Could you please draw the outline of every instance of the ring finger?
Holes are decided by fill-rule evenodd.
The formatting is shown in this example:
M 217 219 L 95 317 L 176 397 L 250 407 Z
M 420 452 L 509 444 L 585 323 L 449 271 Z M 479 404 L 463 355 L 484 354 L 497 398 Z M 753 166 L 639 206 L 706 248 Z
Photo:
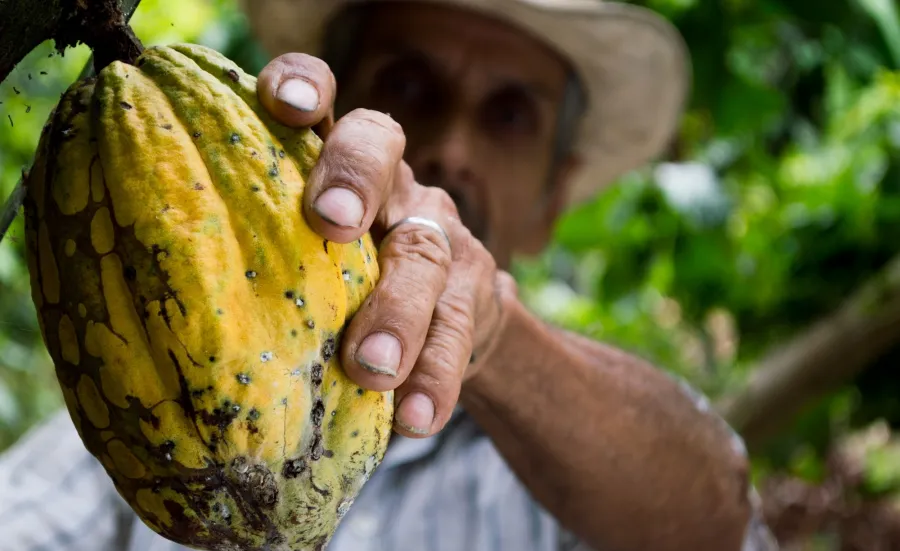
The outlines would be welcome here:
M 353 317 L 345 333 L 341 359 L 348 375 L 363 387 L 379 391 L 394 390 L 408 377 L 425 342 L 436 305 L 445 289 L 452 260 L 450 243 L 443 232 L 413 220 L 398 225 L 381 238 L 379 256 L 381 275 L 379 282 Z M 414 189 L 417 197 L 415 215 L 437 221 L 442 227 L 447 224 L 446 207 L 437 191 L 411 183 L 397 187 Z M 402 208 L 391 200 L 384 210 L 380 226 L 390 228 L 399 222 L 410 217 L 409 209 Z

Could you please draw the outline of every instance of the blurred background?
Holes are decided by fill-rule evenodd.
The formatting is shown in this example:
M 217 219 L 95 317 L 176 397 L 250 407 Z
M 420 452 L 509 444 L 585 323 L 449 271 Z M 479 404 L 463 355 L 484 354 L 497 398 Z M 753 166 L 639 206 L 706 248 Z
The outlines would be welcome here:
M 517 261 L 516 273 L 529 306 L 548 320 L 630 350 L 699 386 L 747 441 L 753 457 L 755 482 L 764 500 L 767 518 L 785 550 L 900 550 L 900 343 L 900 13 L 893 0 L 649 0 L 640 3 L 665 14 L 682 32 L 692 52 L 695 75 L 692 102 L 675 143 L 662 162 L 629 175 L 596 200 L 567 214 L 558 226 L 553 244 L 542 256 Z M 0 245 L 0 452 L 63 404 L 37 325 L 23 254 L 21 216 Z M 49 43 L 35 50 L 0 87 L 0 199 L 5 199 L 32 158 L 41 127 L 60 94 L 77 77 L 89 56 L 84 46 L 57 55 Z M 145 44 L 190 41 L 216 47 L 255 75 L 267 60 L 232 0 L 143 0 L 131 23 Z

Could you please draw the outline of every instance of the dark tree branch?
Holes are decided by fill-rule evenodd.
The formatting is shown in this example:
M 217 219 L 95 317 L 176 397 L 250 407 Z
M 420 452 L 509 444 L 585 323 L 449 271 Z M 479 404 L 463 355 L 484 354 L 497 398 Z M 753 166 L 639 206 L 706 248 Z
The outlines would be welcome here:
M 850 380 L 900 341 L 900 256 L 893 259 L 876 275 L 851 296 L 839 310 L 815 324 L 798 336 L 779 347 L 754 369 L 746 386 L 734 395 L 728 396 L 718 404 L 719 410 L 747 442 L 748 448 L 753 449 L 773 435 L 807 404 Z
M 36 47 L 47 40 L 55 40 L 57 49 L 61 51 L 67 47 L 83 43 L 91 47 L 97 62 L 101 67 L 116 59 L 130 61 L 140 52 L 140 43 L 126 24 L 140 0 L 0 0 L 0 81 L 4 81 L 17 64 Z

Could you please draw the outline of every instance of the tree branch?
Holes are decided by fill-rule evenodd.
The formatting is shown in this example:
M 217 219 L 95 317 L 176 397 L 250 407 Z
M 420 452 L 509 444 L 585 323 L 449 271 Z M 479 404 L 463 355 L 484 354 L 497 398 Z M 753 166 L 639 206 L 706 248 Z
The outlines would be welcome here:
M 0 0 L 0 60 L 0 82 L 6 79 L 16 65 L 32 50 L 46 40 L 55 36 L 64 12 L 63 6 L 64 0 Z
M 115 59 L 131 60 L 140 52 L 140 43 L 126 24 L 140 0 L 40 0 L 0 0 L 0 81 L 4 80 L 25 56 L 44 41 L 54 39 L 58 50 L 81 43 L 87 44 L 93 51 L 96 61 L 101 67 Z
M 738 392 L 719 401 L 718 408 L 735 430 L 742 434 L 751 449 L 759 445 L 811 400 L 821 396 L 860 373 L 872 362 L 900 341 L 900 254 L 848 299 L 838 311 L 823 319 L 795 338 L 774 350 L 752 373 L 748 384 Z

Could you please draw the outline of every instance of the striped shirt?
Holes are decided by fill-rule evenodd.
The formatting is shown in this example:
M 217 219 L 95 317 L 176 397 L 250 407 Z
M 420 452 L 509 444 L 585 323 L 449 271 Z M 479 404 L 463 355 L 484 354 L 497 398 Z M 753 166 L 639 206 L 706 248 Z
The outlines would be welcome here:
M 331 551 L 592 551 L 569 533 L 530 496 L 489 439 L 465 413 L 458 409 L 444 430 L 428 439 L 408 439 L 395 434 L 383 461 L 344 518 L 327 549 Z M 65 410 L 30 432 L 0 458 L 0 551 L 190 551 L 155 534 L 138 519 L 114 488 L 101 465 L 83 446 Z M 778 547 L 759 518 L 759 502 L 751 489 L 751 497 L 757 512 L 748 528 L 743 551 L 774 551 Z M 706 404 L 699 394 L 692 394 L 701 410 Z M 735 445 L 744 448 L 735 435 Z

